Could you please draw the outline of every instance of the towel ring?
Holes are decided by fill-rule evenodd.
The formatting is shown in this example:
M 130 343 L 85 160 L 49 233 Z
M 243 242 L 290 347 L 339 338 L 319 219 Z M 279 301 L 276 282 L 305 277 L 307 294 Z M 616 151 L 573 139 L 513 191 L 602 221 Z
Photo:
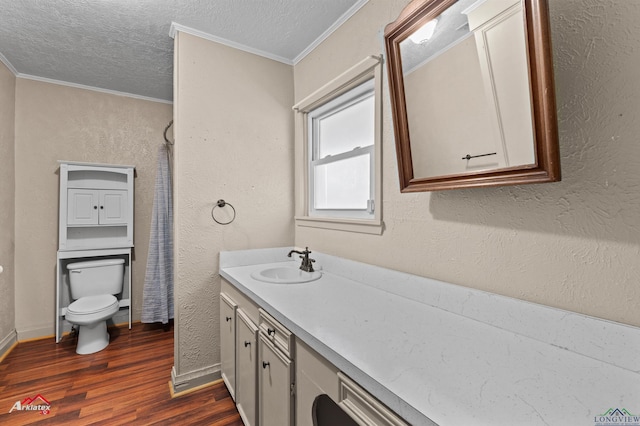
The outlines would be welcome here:
M 229 203 L 225 202 L 223 199 L 219 199 L 213 207 L 211 211 L 211 215 L 214 221 L 219 224 L 223 225 L 227 225 L 234 221 L 236 214 L 235 208 Z M 214 211 L 216 207 L 222 208 L 226 206 L 230 206 L 233 211 L 233 217 L 227 222 L 221 222 L 215 218 Z

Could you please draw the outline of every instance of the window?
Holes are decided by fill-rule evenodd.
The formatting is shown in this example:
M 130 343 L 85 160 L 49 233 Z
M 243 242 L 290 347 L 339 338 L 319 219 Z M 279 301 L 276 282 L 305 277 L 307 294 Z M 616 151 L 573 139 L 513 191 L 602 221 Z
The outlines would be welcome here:
M 299 186 L 296 192 L 296 225 L 381 234 L 382 230 L 381 211 L 380 131 L 381 125 L 381 71 L 380 58 L 370 56 L 296 105 L 296 161 L 304 162 L 304 167 L 297 168 L 296 183 L 304 182 L 304 186 Z
M 369 80 L 316 109 L 308 112 L 309 172 L 309 216 L 372 218 L 375 209 L 374 176 L 375 103 L 373 80 Z

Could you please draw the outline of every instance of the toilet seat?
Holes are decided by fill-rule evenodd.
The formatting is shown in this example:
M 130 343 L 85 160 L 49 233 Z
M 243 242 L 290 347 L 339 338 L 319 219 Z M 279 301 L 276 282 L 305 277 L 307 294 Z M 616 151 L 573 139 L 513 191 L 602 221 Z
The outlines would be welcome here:
M 103 295 L 91 296 L 83 297 L 75 301 L 68 306 L 65 318 L 69 322 L 81 325 L 107 319 L 115 314 L 119 309 L 119 304 L 118 300 L 115 296 L 108 294 Z
M 116 297 L 109 294 L 104 295 L 90 296 L 83 297 L 70 304 L 67 308 L 67 313 L 77 314 L 76 315 L 100 313 L 106 310 L 113 310 L 114 305 L 118 305 L 118 301 Z

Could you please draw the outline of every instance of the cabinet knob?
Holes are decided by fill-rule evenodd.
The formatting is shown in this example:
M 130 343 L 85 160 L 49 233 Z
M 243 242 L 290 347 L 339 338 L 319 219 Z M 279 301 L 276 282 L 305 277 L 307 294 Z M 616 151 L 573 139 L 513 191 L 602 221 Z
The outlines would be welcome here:
M 96 209 L 99 207 L 95 206 L 92 208 Z
M 100 206 L 101 211 L 103 208 L 104 210 L 104 206 Z
M 232 317 L 226 317 L 226 322 L 227 322 L 231 321 Z
M 247 347 L 251 345 L 251 342 L 249 341 L 244 341 L 244 347 Z
M 270 367 L 270 363 L 268 362 L 263 361 L 262 363 L 263 369 L 266 369 L 269 365 Z
M 268 335 L 275 335 L 275 329 L 269 328 L 267 330 Z

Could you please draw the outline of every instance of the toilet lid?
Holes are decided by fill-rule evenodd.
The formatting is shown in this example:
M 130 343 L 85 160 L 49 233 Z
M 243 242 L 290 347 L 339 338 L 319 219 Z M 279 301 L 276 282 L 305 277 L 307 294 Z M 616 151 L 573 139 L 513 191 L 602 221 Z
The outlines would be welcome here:
M 114 304 L 118 304 L 118 300 L 115 296 L 108 294 L 103 295 L 89 296 L 80 298 L 72 303 L 67 307 L 67 312 L 77 314 L 91 314 L 112 308 Z

